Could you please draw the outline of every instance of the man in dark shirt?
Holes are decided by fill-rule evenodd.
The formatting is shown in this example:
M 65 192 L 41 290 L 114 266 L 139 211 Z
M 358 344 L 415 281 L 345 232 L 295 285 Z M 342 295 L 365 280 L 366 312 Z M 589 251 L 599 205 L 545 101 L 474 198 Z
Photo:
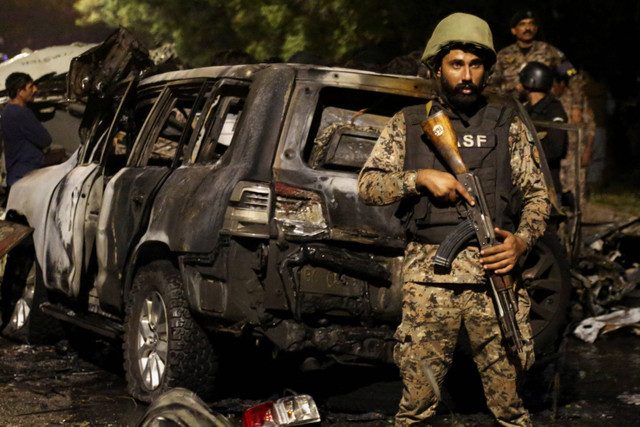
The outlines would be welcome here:
M 534 120 L 561 123 L 567 123 L 568 119 L 562 104 L 554 95 L 550 93 L 554 80 L 554 71 L 542 63 L 533 61 L 528 63 L 519 73 L 520 82 L 526 91 L 527 99 L 525 107 L 530 116 Z M 555 189 L 557 195 L 563 194 L 560 182 L 560 162 L 567 155 L 568 141 L 567 131 L 557 128 L 536 126 L 541 134 L 541 142 L 550 170 Z
M 10 99 L 3 112 L 0 124 L 4 141 L 5 159 L 7 174 L 7 185 L 8 189 L 18 180 L 33 170 L 42 167 L 44 163 L 44 151 L 51 145 L 51 137 L 46 129 L 41 124 L 27 104 L 33 101 L 37 88 L 32 78 L 27 73 L 12 73 L 7 77 L 5 86 Z

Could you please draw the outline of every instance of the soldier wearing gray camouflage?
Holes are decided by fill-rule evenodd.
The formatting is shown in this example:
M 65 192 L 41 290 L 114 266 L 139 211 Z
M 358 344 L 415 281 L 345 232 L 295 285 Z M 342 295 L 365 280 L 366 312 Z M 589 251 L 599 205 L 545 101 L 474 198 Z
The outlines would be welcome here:
M 495 61 L 492 36 L 487 23 L 476 16 L 458 13 L 445 18 L 435 29 L 422 58 L 438 81 L 440 96 L 428 104 L 407 108 L 396 114 L 381 134 L 359 177 L 358 188 L 360 197 L 368 204 L 383 205 L 399 201 L 416 201 L 408 222 L 410 241 L 405 249 L 402 321 L 394 335 L 398 342 L 393 353 L 404 383 L 403 395 L 395 421 L 397 426 L 420 424 L 435 413 L 443 379 L 451 363 L 459 329 L 463 323 L 469 335 L 473 357 L 481 376 L 488 406 L 500 424 L 510 426 L 531 426 L 530 418 L 517 392 L 518 374 L 533 363 L 533 348 L 531 340 L 527 344 L 525 360 L 519 360 L 505 350 L 484 270 L 493 270 L 499 274 L 511 272 L 517 262 L 543 233 L 550 208 L 546 185 L 539 164 L 538 154 L 526 127 L 510 107 L 490 103 L 480 94 L 486 74 Z M 496 234 L 503 241 L 500 245 L 482 252 L 472 243 L 456 256 L 450 272 L 435 271 L 432 258 L 438 247 L 438 239 L 429 234 L 455 224 L 438 224 L 435 218 L 444 218 L 459 198 L 474 203 L 467 191 L 433 156 L 423 138 L 419 122 L 427 117 L 427 108 L 442 109 L 450 117 L 457 134 L 462 158 L 475 173 L 502 177 L 508 182 L 484 182 L 485 192 L 499 196 L 497 189 L 509 187 L 521 195 L 518 221 L 508 225 L 508 220 L 496 221 Z M 520 288 L 518 320 L 524 339 L 532 338 L 528 317 L 530 302 L 525 290 Z M 419 165 L 426 157 L 433 160 L 428 169 Z M 488 161 L 472 165 L 479 157 Z M 431 214 L 417 214 L 425 207 Z M 418 222 L 427 218 L 433 219 L 436 225 L 426 221 Z

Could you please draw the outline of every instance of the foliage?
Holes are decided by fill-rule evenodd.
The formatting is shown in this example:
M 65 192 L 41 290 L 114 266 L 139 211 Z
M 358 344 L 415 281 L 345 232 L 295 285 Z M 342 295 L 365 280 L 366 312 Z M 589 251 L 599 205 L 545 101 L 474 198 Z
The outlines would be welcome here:
M 216 63 L 216 55 L 223 51 L 238 50 L 246 52 L 258 60 L 276 57 L 286 61 L 296 53 L 303 52 L 319 58 L 326 64 L 382 64 L 397 56 L 423 49 L 428 35 L 440 19 L 453 12 L 473 13 L 486 19 L 493 28 L 497 47 L 512 42 L 506 23 L 517 4 L 506 9 L 500 0 L 486 0 L 482 2 L 471 2 L 467 0 L 449 0 L 445 2 L 428 2 L 424 0 L 405 0 L 401 2 L 382 0 L 194 0 L 187 1 L 174 0 L 75 0 L 75 6 L 82 16 L 80 22 L 85 24 L 103 22 L 112 25 L 124 25 L 155 44 L 174 42 L 181 57 L 194 66 Z
M 618 65 L 630 47 L 640 43 L 640 0 L 617 2 L 611 8 L 599 0 L 539 0 L 533 3 L 527 0 L 485 0 L 481 2 L 468 0 L 448 0 L 444 2 L 421 0 L 390 1 L 381 0 L 79 0 L 0 0 L 0 37 L 4 38 L 3 52 L 14 55 L 24 47 L 33 49 L 76 41 L 99 42 L 118 24 L 136 30 L 150 48 L 166 42 L 175 42 L 181 57 L 194 66 L 215 63 L 220 52 L 233 50 L 249 52 L 259 60 L 277 56 L 287 61 L 293 53 L 303 51 L 321 58 L 326 64 L 351 65 L 370 62 L 385 63 L 394 57 L 423 49 L 428 35 L 439 20 L 453 11 L 473 13 L 487 20 L 492 28 L 496 47 L 501 48 L 514 41 L 507 25 L 515 10 L 534 7 L 540 15 L 542 27 L 540 36 L 560 48 L 575 65 L 588 71 L 591 76 L 606 83 L 617 99 L 637 95 L 637 70 L 633 67 Z M 81 29 L 71 24 L 79 17 L 79 22 L 93 25 Z
M 625 97 L 635 88 L 637 73 L 633 67 L 615 66 L 631 46 L 639 43 L 640 0 L 621 2 L 614 7 L 604 7 L 602 0 L 539 0 L 533 3 L 527 0 L 485 0 L 481 2 L 468 0 L 448 0 L 444 2 L 421 0 L 390 1 L 384 0 L 92 0 L 52 0 L 51 4 L 74 2 L 83 23 L 103 23 L 126 26 L 147 37 L 148 44 L 175 42 L 180 56 L 194 66 L 216 63 L 216 55 L 223 51 L 238 50 L 248 52 L 260 61 L 275 56 L 287 61 L 293 53 L 303 51 L 322 58 L 326 64 L 346 65 L 349 61 L 384 63 L 394 57 L 424 48 L 427 37 L 439 20 L 453 12 L 473 13 L 487 20 L 493 31 L 495 46 L 499 49 L 513 42 L 508 24 L 513 13 L 524 8 L 534 8 L 541 19 L 540 37 L 560 48 L 575 65 L 588 71 L 591 76 L 608 84 L 616 97 Z M 10 3 L 46 3 L 46 0 L 1 0 Z M 19 25 L 21 20 L 12 20 L 12 24 Z
M 75 7 L 82 14 L 81 22 L 86 24 L 101 22 L 128 27 L 156 43 L 175 42 L 178 52 L 193 65 L 203 65 L 215 62 L 215 54 L 227 50 L 243 50 L 259 60 L 275 57 L 287 60 L 296 52 L 306 52 L 321 58 L 328 63 L 343 62 L 365 52 L 380 52 L 384 60 L 423 46 L 426 31 L 422 29 L 430 15 L 422 14 L 419 19 L 407 11 L 421 2 L 410 0 L 402 3 L 374 0 L 368 1 L 334 0 L 193 0 L 186 2 L 175 0 L 76 0 Z M 399 27 L 408 31 L 398 31 Z

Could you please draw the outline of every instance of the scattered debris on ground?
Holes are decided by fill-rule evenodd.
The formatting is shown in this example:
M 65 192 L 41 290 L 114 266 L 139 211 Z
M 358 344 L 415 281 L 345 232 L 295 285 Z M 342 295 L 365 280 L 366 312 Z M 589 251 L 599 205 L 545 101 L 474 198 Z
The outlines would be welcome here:
M 633 308 L 626 310 L 617 310 L 610 313 L 594 317 L 587 318 L 580 322 L 574 331 L 575 335 L 586 342 L 593 343 L 599 336 L 619 329 L 625 327 L 632 327 L 633 334 L 640 335 L 640 308 Z
M 640 224 L 640 217 L 621 217 L 609 212 L 594 221 L 591 225 L 600 228 L 592 233 L 583 232 L 583 245 L 572 267 L 572 283 L 575 289 L 574 304 L 572 308 L 572 318 L 577 324 L 574 330 L 574 334 L 587 342 L 592 343 L 601 335 L 626 326 L 632 326 L 631 331 L 640 333 L 640 310 L 624 306 L 631 301 L 640 298 L 640 232 L 638 228 Z M 603 218 L 605 222 L 598 224 Z
M 631 405 L 636 405 L 640 406 L 640 394 L 636 393 L 634 394 L 625 392 L 618 396 L 618 399 L 624 403 Z

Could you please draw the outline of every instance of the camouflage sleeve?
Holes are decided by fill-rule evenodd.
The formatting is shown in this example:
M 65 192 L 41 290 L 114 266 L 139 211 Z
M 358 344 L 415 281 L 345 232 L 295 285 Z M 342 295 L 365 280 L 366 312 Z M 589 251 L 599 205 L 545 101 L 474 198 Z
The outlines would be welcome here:
M 583 77 L 581 73 L 579 73 L 570 79 L 567 90 L 569 91 L 571 102 L 570 101 L 571 108 L 574 108 L 582 110 L 583 108 L 583 99 L 585 98 L 584 91 L 585 82 Z
M 565 54 L 556 47 L 546 42 L 547 53 L 549 61 L 548 65 L 555 69 L 562 61 L 566 60 Z
M 518 74 L 520 66 L 518 64 L 518 60 L 514 57 L 513 48 L 511 45 L 501 50 L 498 54 L 497 60 L 489 79 L 493 86 L 494 93 L 503 96 L 510 96 L 515 95 L 518 82 Z
M 403 113 L 399 112 L 394 116 L 383 130 L 359 175 L 358 182 L 358 191 L 360 198 L 368 205 L 386 205 L 397 201 L 406 196 L 418 194 L 416 187 L 417 171 L 404 171 L 405 153 L 406 129 Z
M 535 242 L 544 232 L 546 228 L 546 221 L 549 216 L 551 207 L 544 177 L 540 165 L 540 158 L 530 133 L 520 118 L 516 116 L 510 127 L 509 138 L 513 184 L 521 190 L 523 197 L 520 223 L 515 234 L 523 239 L 527 246 L 527 250 L 531 249 Z

